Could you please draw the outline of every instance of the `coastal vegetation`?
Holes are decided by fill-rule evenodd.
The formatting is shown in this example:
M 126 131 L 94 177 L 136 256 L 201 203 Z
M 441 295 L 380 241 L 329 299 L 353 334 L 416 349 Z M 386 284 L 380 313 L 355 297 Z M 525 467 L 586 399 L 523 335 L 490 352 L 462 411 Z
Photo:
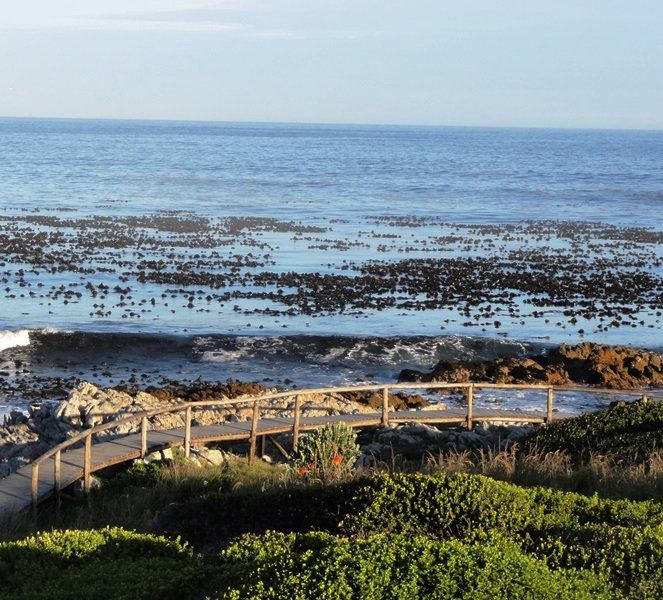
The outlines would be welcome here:
M 593 463 L 609 460 L 597 453 L 596 439 L 603 435 L 638 440 L 647 432 L 638 452 L 612 455 L 609 465 L 614 474 L 638 468 L 660 482 L 660 455 L 656 472 L 653 459 L 662 439 L 661 402 L 620 403 L 594 415 L 570 419 L 540 430 L 510 451 L 463 453 L 434 457 L 418 467 L 406 462 L 355 469 L 339 468 L 357 451 L 353 436 L 343 427 L 327 428 L 303 438 L 296 458 L 287 465 L 252 464 L 228 455 L 221 466 L 192 464 L 176 451 L 171 461 L 137 462 L 127 470 L 109 475 L 91 499 L 44 506 L 35 519 L 26 517 L 4 525 L 0 554 L 0 596 L 16 598 L 417 598 L 659 598 L 663 593 L 663 508 L 659 487 L 603 491 L 601 481 L 568 476 L 562 485 L 558 467 L 549 467 L 550 481 L 544 485 L 545 465 L 557 465 L 563 455 L 569 473 L 581 473 Z M 518 465 L 510 477 L 495 466 L 508 456 Z M 300 469 L 313 463 L 319 476 Z M 576 484 L 586 494 L 570 491 Z

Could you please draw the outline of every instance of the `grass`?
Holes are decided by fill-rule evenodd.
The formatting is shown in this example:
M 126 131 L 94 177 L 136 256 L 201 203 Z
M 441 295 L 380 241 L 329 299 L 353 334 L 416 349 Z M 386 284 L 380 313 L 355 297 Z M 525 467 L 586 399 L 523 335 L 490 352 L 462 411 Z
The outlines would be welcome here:
M 515 445 L 508 450 L 455 451 L 430 456 L 424 467 L 426 472 L 461 472 L 479 474 L 525 486 L 541 485 L 586 494 L 600 493 L 603 497 L 663 500 L 663 451 L 654 451 L 648 457 L 635 460 L 625 460 L 616 455 L 591 453 L 579 465 L 569 453 L 560 450 L 544 451 L 533 447 L 522 453 Z

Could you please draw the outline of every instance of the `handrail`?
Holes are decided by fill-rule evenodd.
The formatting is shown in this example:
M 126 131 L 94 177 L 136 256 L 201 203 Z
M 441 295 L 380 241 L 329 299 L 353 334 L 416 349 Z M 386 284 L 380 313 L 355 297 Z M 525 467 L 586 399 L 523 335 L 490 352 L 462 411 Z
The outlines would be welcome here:
M 473 425 L 473 405 L 474 391 L 480 389 L 521 389 L 546 390 L 546 412 L 542 422 L 549 423 L 553 421 L 553 401 L 555 393 L 581 392 L 598 393 L 623 396 L 638 396 L 663 399 L 655 390 L 617 390 L 613 389 L 566 386 L 554 386 L 543 384 L 501 384 L 477 382 L 454 383 L 450 382 L 419 382 L 412 383 L 381 384 L 324 388 L 297 389 L 241 398 L 198 401 L 167 405 L 145 411 L 137 412 L 122 418 L 98 425 L 81 432 L 64 441 L 47 451 L 32 462 L 31 487 L 32 506 L 35 510 L 39 500 L 39 465 L 54 456 L 53 487 L 58 500 L 61 487 L 60 474 L 61 453 L 65 449 L 83 441 L 85 445 L 83 468 L 83 489 L 86 494 L 91 490 L 91 474 L 92 436 L 97 433 L 140 420 L 141 445 L 140 456 L 144 457 L 147 452 L 147 436 L 148 418 L 162 414 L 185 412 L 184 438 L 183 442 L 185 455 L 189 457 L 191 440 L 191 425 L 193 408 L 212 406 L 222 407 L 253 402 L 248 458 L 249 462 L 253 462 L 256 450 L 261 405 L 264 401 L 295 397 L 293 424 L 293 449 L 297 449 L 300 426 L 301 400 L 304 395 L 367 391 L 382 391 L 382 410 L 380 424 L 386 427 L 389 423 L 389 390 L 436 389 L 465 389 L 467 405 L 466 417 L 462 419 L 470 431 Z
M 200 408 L 208 406 L 216 406 L 221 407 L 250 402 L 282 399 L 298 395 L 302 396 L 316 394 L 392 390 L 419 389 L 467 389 L 471 387 L 476 390 L 481 389 L 521 389 L 544 390 L 551 389 L 555 392 L 579 392 L 598 393 L 623 396 L 646 396 L 650 398 L 663 399 L 655 390 L 619 390 L 608 388 L 595 388 L 576 386 L 552 386 L 544 384 L 501 384 L 478 382 L 451 383 L 447 382 L 415 382 L 411 383 L 379 384 L 369 385 L 295 389 L 283 392 L 266 393 L 262 395 L 189 402 L 167 405 L 145 411 L 136 412 L 120 419 L 109 421 L 85 430 L 53 447 L 37 458 L 31 464 L 38 464 L 51 457 L 57 452 L 84 440 L 88 436 L 142 419 L 162 414 L 183 412 L 190 408 Z

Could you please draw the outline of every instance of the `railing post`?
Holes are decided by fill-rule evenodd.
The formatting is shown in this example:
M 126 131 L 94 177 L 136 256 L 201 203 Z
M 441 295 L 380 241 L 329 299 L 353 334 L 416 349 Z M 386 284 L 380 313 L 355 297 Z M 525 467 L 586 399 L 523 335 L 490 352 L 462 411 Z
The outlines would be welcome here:
M 187 406 L 185 413 L 185 422 L 184 445 L 184 453 L 186 458 L 189 458 L 190 454 L 191 425 L 191 406 Z
M 548 424 L 552 423 L 553 419 L 553 405 L 554 391 L 552 387 L 547 388 L 547 406 L 546 423 Z
M 251 431 L 249 441 L 249 449 L 248 460 L 249 464 L 253 464 L 255 456 L 256 449 L 257 433 L 259 417 L 259 401 L 256 400 L 253 405 L 253 410 L 251 426 Z
M 89 434 L 85 437 L 84 456 L 84 474 L 83 491 L 85 495 L 89 495 L 91 488 L 91 434 Z
M 389 424 L 389 387 L 384 387 L 382 391 L 382 412 L 381 425 L 386 428 Z
M 31 486 L 31 495 L 32 509 L 36 512 L 38 501 L 39 466 L 39 463 L 32 463 Z
M 147 455 L 147 435 L 148 421 L 146 416 L 143 416 L 141 420 L 141 446 L 140 457 L 143 458 Z
M 57 450 L 54 456 L 54 493 L 57 501 L 60 502 L 61 480 L 61 451 Z
M 301 395 L 296 395 L 295 400 L 295 407 L 293 427 L 293 451 L 297 451 L 298 445 L 300 425 L 301 401 Z
M 472 422 L 473 420 L 473 390 L 474 386 L 471 383 L 467 388 L 467 412 L 466 423 L 467 429 L 471 431 L 473 426 Z

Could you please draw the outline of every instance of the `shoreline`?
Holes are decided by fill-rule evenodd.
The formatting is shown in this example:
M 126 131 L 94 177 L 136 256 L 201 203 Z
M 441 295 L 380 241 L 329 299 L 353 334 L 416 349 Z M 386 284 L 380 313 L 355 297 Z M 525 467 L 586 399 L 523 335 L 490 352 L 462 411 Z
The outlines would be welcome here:
M 445 377 L 451 381 L 458 381 L 459 371 L 476 369 L 472 366 L 510 360 L 515 368 L 532 358 L 549 356 L 558 350 L 559 346 L 514 341 L 502 338 L 486 338 L 463 336 L 360 337 L 356 336 L 158 336 L 139 334 L 117 334 L 62 332 L 49 331 L 30 334 L 30 344 L 0 351 L 0 403 L 3 399 L 7 408 L 14 406 L 26 407 L 29 402 L 60 399 L 80 381 L 85 380 L 106 387 L 129 387 L 164 386 L 174 381 L 184 383 L 200 379 L 211 382 L 232 379 L 258 382 L 267 386 L 296 387 L 302 388 L 396 381 L 403 372 L 423 373 L 439 364 L 455 365 L 457 371 L 447 369 Z M 522 398 L 506 398 L 506 408 L 527 408 L 531 400 L 525 393 Z M 626 388 L 635 384 L 628 382 L 617 385 L 604 380 L 603 385 Z M 619 352 L 637 355 L 640 349 L 623 347 Z M 596 399 L 579 397 L 578 404 L 585 407 Z M 486 402 L 503 402 L 498 394 L 486 397 Z M 531 370 L 522 381 L 536 380 L 538 375 Z M 642 350 L 647 355 L 658 355 L 656 351 Z M 475 370 L 473 375 L 481 380 L 483 376 Z M 576 383 L 594 383 L 578 379 Z

